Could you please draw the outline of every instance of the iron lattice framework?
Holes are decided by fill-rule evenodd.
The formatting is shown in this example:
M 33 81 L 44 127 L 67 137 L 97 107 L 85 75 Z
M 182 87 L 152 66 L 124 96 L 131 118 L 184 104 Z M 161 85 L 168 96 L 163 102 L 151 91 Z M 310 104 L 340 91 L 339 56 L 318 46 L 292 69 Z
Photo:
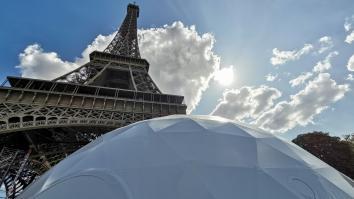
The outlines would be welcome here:
M 82 66 L 51 81 L 16 77 L 7 77 L 7 81 L 0 87 L 0 183 L 5 185 L 7 198 L 15 198 L 23 189 L 40 175 L 76 150 L 104 133 L 137 121 L 173 114 L 186 114 L 186 106 L 183 102 L 183 96 L 163 94 L 148 74 L 149 64 L 145 59 L 141 59 L 137 39 L 137 18 L 139 14 L 139 6 L 130 4 L 127 10 L 127 14 L 116 36 L 104 52 L 95 51 L 90 54 L 90 61 Z
M 137 5 L 134 5 L 130 4 L 127 8 L 127 14 L 119 30 L 113 40 L 104 51 L 105 52 L 117 55 L 130 56 L 128 57 L 140 58 L 140 56 L 138 44 L 137 31 L 137 19 L 139 16 L 139 9 Z

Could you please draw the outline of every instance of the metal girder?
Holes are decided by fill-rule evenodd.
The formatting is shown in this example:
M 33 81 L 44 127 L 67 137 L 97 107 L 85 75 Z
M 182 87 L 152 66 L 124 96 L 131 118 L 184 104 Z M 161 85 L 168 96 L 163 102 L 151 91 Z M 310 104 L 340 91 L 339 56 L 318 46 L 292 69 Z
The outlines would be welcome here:
M 33 170 L 29 170 L 28 167 L 31 163 L 29 161 L 29 157 L 31 153 L 30 149 L 26 154 L 24 151 L 2 147 L 0 154 L 0 163 L 1 167 L 0 172 L 0 184 L 4 184 L 6 191 L 6 198 L 16 198 L 23 189 L 32 182 L 37 175 Z

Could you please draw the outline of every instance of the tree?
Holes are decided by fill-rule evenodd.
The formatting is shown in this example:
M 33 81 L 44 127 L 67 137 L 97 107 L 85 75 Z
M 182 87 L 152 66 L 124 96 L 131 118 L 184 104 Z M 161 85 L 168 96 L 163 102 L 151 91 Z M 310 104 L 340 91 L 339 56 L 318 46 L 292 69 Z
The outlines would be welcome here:
M 298 135 L 293 141 L 296 144 L 309 152 L 320 159 L 333 167 L 344 174 L 353 179 L 354 179 L 354 135 L 345 136 L 343 140 L 338 137 L 331 136 L 327 133 L 321 132 L 315 132 Z
M 345 141 L 351 142 L 351 144 L 354 144 L 354 133 L 352 134 L 348 134 L 343 136 L 343 137 Z

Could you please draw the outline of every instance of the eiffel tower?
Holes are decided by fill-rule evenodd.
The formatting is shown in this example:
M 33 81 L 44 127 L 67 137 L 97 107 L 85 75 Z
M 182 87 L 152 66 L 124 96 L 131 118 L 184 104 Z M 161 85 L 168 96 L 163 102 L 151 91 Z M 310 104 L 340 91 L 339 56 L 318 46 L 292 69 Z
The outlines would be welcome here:
M 148 74 L 149 68 L 148 61 L 140 57 L 137 34 L 137 19 L 139 15 L 139 7 L 134 4 L 128 4 L 125 18 L 113 40 L 103 52 L 95 51 L 91 53 L 89 62 L 70 72 L 51 81 L 18 77 L 10 77 L 0 86 L 0 185 L 5 186 L 7 198 L 15 198 L 29 184 L 39 176 L 70 154 L 102 134 L 117 128 L 142 120 L 174 114 L 186 114 L 186 107 L 183 96 L 163 94 Z

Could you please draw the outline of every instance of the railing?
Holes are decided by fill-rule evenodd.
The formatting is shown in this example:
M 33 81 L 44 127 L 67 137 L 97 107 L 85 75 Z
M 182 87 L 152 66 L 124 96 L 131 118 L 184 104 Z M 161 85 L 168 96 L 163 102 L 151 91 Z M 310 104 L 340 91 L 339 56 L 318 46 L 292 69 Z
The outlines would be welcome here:
M 164 94 L 122 89 L 104 87 L 89 85 L 84 85 L 71 83 L 61 82 L 56 82 L 45 80 L 34 79 L 18 77 L 13 77 L 9 76 L 11 77 L 7 77 L 12 86 L 8 87 L 4 85 L 0 87 L 2 89 L 18 91 L 36 92 L 40 93 L 49 94 L 55 94 L 70 95 L 91 97 L 100 98 L 107 98 L 129 100 L 158 103 L 163 103 L 179 105 L 185 105 L 183 96 Z M 37 88 L 38 85 L 47 85 L 42 88 Z
M 13 131 L 11 130 L 22 129 L 37 128 L 52 126 L 50 127 L 63 126 L 100 126 L 117 127 L 121 126 L 124 121 L 118 120 L 114 120 L 92 119 L 60 119 L 50 120 L 46 119 L 48 120 L 33 121 L 21 122 L 5 124 L 0 125 L 0 132 Z

